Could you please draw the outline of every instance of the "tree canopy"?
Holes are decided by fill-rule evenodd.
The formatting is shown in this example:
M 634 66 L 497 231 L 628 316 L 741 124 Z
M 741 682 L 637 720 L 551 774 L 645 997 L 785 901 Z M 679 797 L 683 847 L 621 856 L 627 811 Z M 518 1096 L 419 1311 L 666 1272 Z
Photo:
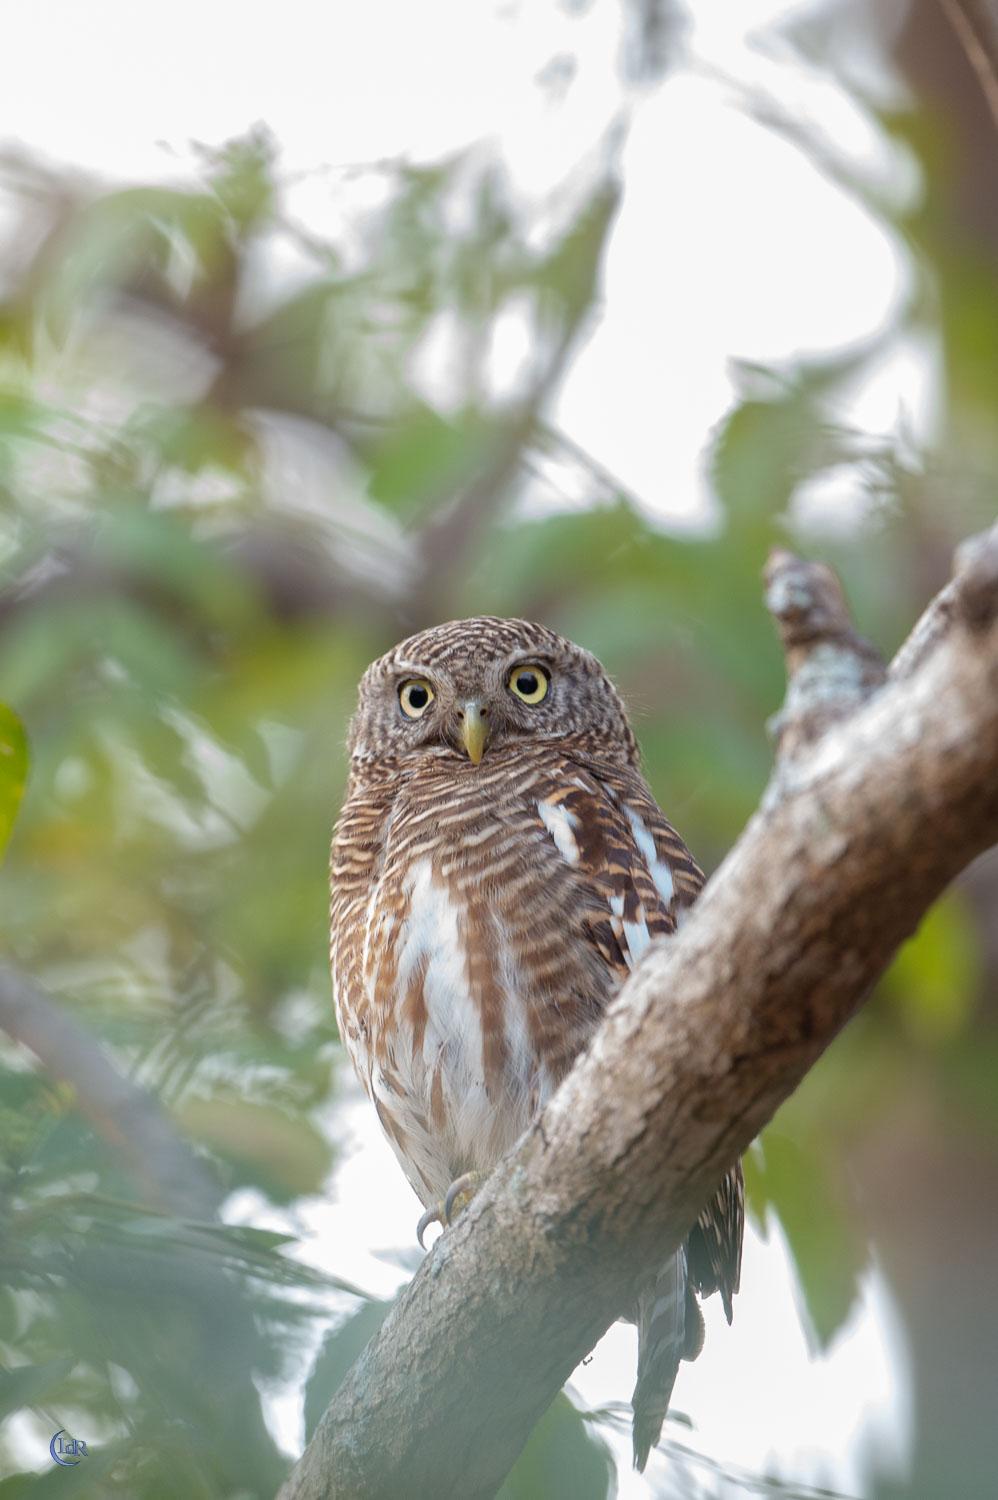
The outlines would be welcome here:
M 0 990 L 0 1421 L 0 1500 L 48 1495 L 68 1475 L 28 1472 L 25 1444 L 63 1428 L 91 1441 L 73 1493 L 151 1500 L 273 1495 L 290 1465 L 264 1420 L 260 1394 L 306 1373 L 308 1431 L 387 1309 L 363 1289 L 311 1270 L 289 1253 L 289 1234 L 222 1223 L 217 1210 L 239 1188 L 283 1212 L 326 1188 L 336 1164 L 337 1040 L 326 965 L 326 846 L 344 780 L 344 731 L 362 668 L 406 632 L 469 612 L 539 617 L 598 654 L 633 705 L 650 784 L 708 872 L 719 864 L 760 799 L 772 759 L 765 724 L 782 699 L 783 665 L 759 591 L 760 568 L 774 543 L 820 555 L 838 570 L 861 631 L 892 649 L 946 576 L 954 544 L 993 518 L 998 394 L 998 205 L 993 128 L 958 43 L 916 4 L 886 62 L 908 81 L 908 103 L 861 100 L 876 128 L 917 163 L 922 192 L 904 205 L 850 174 L 828 143 L 775 116 L 766 122 L 843 181 L 901 248 L 911 286 L 891 325 L 857 349 L 738 369 L 739 394 L 705 454 L 715 512 L 698 528 L 676 528 L 553 421 L 553 397 L 599 310 L 602 270 L 624 184 L 614 153 L 533 216 L 486 147 L 432 163 L 386 161 L 328 181 L 343 230 L 319 239 L 290 215 L 279 146 L 263 128 L 204 152 L 197 182 L 107 185 L 8 146 L 0 161 L 12 228 L 0 250 L 0 883 L 5 965 Z M 871 1495 L 984 1495 L 993 1475 L 989 1377 L 998 1060 L 998 862 L 982 860 L 942 898 L 884 976 L 873 1001 L 788 1102 L 745 1163 L 755 1224 L 779 1222 L 791 1249 L 810 1338 L 823 1349 L 843 1326 L 874 1254 L 904 1311 L 920 1420 L 911 1488 L 871 1476 Z M 838 403 L 902 335 L 934 343 L 945 395 L 932 450 L 913 447 L 902 416 L 888 439 L 843 424 Z M 600 1422 L 562 1397 L 550 1408 L 502 1493 L 604 1496 L 616 1483 Z M 496 390 L 489 359 L 497 327 L 517 318 L 531 359 L 514 390 Z M 768 1482 L 692 1467 L 675 1444 L 677 1493 L 721 1496 Z M 432 340 L 444 338 L 459 400 L 434 401 L 420 372 Z M 647 60 L 672 34 L 649 4 L 630 42 Z M 804 498 L 830 479 L 851 492 L 849 523 Z M 833 41 L 803 24 L 789 39 L 805 60 Z

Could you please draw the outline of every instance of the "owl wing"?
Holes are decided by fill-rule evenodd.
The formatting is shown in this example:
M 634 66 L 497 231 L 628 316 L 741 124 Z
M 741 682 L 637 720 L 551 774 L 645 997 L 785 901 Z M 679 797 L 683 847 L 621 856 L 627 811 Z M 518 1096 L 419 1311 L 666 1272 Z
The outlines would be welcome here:
M 668 822 L 638 772 L 593 763 L 560 765 L 547 795 L 538 801 L 539 817 L 562 857 L 574 866 L 578 878 L 596 898 L 584 915 L 585 934 L 617 977 L 617 989 L 653 939 L 672 934 L 704 884 L 704 876 L 678 832 Z M 744 1219 L 744 1184 L 740 1162 L 730 1171 L 692 1229 L 686 1245 L 690 1281 L 703 1296 L 720 1291 L 726 1316 L 731 1321 L 733 1295 L 739 1288 Z

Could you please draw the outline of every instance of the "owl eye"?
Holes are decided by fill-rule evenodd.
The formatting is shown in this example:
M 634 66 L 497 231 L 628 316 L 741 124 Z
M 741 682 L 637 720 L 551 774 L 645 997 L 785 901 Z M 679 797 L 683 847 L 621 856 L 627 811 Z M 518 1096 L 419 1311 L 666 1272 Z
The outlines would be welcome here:
M 401 709 L 406 716 L 412 719 L 420 719 L 435 697 L 429 682 L 423 679 L 414 679 L 403 683 L 399 690 L 399 698 Z
M 531 663 L 517 667 L 512 671 L 508 680 L 508 688 L 516 697 L 529 704 L 538 704 L 544 699 L 548 691 L 550 677 L 546 670 L 539 665 Z

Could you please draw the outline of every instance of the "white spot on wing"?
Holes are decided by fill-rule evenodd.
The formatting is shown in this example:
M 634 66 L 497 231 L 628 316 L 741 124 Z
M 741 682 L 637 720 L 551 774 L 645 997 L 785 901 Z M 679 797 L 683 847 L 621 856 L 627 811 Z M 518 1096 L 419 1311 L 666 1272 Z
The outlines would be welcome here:
M 663 860 L 659 858 L 652 834 L 638 815 L 625 802 L 624 809 L 630 823 L 637 847 L 644 859 L 650 874 L 666 907 L 670 904 L 674 895 L 674 882 L 669 865 Z
M 579 849 L 572 829 L 578 825 L 578 820 L 573 813 L 559 804 L 545 801 L 538 801 L 537 806 L 541 819 L 559 851 L 568 864 L 577 865 L 579 861 Z
M 623 925 L 625 938 L 629 952 L 632 966 L 638 961 L 650 944 L 651 938 L 646 922 L 643 920 L 637 923 L 625 921 Z

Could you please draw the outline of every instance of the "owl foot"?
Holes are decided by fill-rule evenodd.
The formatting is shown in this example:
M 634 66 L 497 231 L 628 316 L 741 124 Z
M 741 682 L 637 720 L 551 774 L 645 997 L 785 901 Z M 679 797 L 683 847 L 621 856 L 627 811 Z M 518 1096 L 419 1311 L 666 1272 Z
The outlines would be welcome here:
M 444 1220 L 449 1226 L 454 1219 L 471 1201 L 484 1179 L 485 1174 L 477 1171 L 470 1171 L 455 1180 L 449 1188 L 444 1201 Z
M 456 1217 L 469 1203 L 486 1175 L 475 1170 L 461 1175 L 451 1184 L 443 1201 L 426 1210 L 421 1217 L 417 1226 L 417 1239 L 421 1248 L 425 1249 L 423 1238 L 425 1232 L 433 1223 L 439 1223 L 442 1228 L 450 1226 Z

